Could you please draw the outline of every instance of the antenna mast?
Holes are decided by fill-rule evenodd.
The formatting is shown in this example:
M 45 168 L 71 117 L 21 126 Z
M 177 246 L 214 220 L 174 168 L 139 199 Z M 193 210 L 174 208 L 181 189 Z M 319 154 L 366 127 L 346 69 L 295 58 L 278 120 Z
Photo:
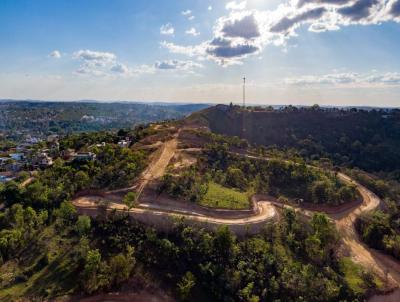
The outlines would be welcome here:
M 243 108 L 247 107 L 246 106 L 246 77 L 244 77 L 243 80 Z

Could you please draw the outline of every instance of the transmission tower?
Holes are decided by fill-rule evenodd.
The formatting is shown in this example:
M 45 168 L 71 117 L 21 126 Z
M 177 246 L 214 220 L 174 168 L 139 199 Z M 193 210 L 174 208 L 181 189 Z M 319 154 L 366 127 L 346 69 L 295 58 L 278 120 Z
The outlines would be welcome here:
M 246 77 L 244 77 L 243 80 L 243 108 L 247 107 L 246 106 Z

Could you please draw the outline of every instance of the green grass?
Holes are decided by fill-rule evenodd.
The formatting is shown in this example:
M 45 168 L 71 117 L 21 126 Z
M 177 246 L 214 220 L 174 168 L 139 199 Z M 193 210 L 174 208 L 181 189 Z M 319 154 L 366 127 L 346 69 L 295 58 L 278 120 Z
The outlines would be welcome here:
M 200 205 L 214 208 L 231 209 L 249 209 L 250 205 L 249 201 L 248 196 L 245 192 L 241 192 L 233 189 L 227 188 L 213 182 L 210 182 L 208 186 L 208 190 L 206 194 L 200 202 Z

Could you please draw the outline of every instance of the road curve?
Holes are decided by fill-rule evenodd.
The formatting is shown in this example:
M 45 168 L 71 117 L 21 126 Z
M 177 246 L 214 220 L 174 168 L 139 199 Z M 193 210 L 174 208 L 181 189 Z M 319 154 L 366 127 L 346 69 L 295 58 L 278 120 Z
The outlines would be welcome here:
M 229 226 L 238 225 L 247 225 L 263 223 L 274 219 L 277 215 L 276 209 L 270 201 L 260 200 L 257 203 L 258 210 L 256 215 L 250 215 L 244 218 L 214 217 L 205 215 L 205 214 L 199 211 L 192 210 L 190 211 L 184 208 L 174 207 L 175 208 L 159 205 L 141 204 L 139 207 L 131 209 L 129 212 L 130 215 L 137 218 L 143 214 L 148 214 L 156 216 L 161 216 L 178 218 L 183 216 L 187 220 L 197 222 L 202 222 L 219 225 L 225 225 Z M 73 203 L 80 211 L 90 210 L 97 210 L 103 199 L 104 198 L 92 196 L 83 196 L 85 197 L 80 197 L 74 200 Z M 123 211 L 127 212 L 127 207 L 121 203 L 109 202 L 106 206 L 112 210 Z

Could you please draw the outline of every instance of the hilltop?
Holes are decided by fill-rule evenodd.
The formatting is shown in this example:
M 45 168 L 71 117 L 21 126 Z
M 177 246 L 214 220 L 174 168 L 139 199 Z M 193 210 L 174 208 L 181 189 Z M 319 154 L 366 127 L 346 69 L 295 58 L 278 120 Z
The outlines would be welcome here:
M 384 171 L 399 174 L 400 164 L 400 117 L 400 109 L 374 109 L 370 110 L 352 109 L 322 108 L 318 106 L 298 108 L 291 106 L 284 107 L 280 109 L 253 107 L 246 109 L 236 106 L 217 105 L 193 114 L 187 119 L 188 123 L 197 124 L 207 127 L 213 132 L 231 136 L 237 136 L 247 140 L 252 144 L 268 147 L 275 147 L 287 149 L 295 148 L 301 156 L 311 159 L 329 158 L 337 165 L 343 165 L 360 168 L 369 171 Z

